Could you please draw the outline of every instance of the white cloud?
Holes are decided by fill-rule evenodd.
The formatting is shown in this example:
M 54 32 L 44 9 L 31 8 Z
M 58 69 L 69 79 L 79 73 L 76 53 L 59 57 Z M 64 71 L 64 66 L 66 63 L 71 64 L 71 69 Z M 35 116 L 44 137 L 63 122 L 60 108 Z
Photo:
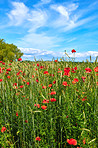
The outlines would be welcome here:
M 48 59 L 48 56 L 51 57 L 51 60 L 54 56 L 55 58 L 59 57 L 63 57 L 68 58 L 65 54 L 64 50 L 63 52 L 60 52 L 56 51 L 56 52 L 51 50 L 47 51 L 49 50 L 43 50 L 31 48 L 19 48 L 23 53 L 24 51 L 24 56 L 22 57 L 27 57 L 27 58 L 36 56 L 35 57 L 45 56 L 43 57 L 47 56 Z M 83 59 L 87 58 L 91 55 L 92 58 L 96 58 L 94 57 L 98 56 L 98 52 L 96 51 L 86 51 L 88 52 L 77 53 L 76 51 L 75 56 L 76 59 L 82 58 Z M 71 53 L 71 49 L 70 52 L 66 53 L 70 56 L 69 57 L 73 58 L 73 54 Z
M 29 9 L 24 3 L 20 2 L 12 2 L 13 8 L 13 10 L 12 10 L 8 13 L 7 14 L 10 20 L 9 25 L 10 26 L 21 26 L 23 24 L 28 28 L 28 32 L 34 32 L 39 28 L 45 25 L 48 17 L 45 11 L 40 9 Z
M 42 0 L 40 1 L 44 4 L 50 3 L 52 1 L 50 0 Z
M 77 39 L 77 38 L 74 37 L 74 38 L 68 40 L 67 42 L 71 42 Z
M 43 11 L 39 9 L 37 10 L 32 10 L 30 14 L 29 15 L 28 19 L 27 19 L 31 24 L 31 26 L 28 32 L 35 32 L 36 30 L 37 29 L 45 25 L 48 17 L 45 11 Z
M 65 9 L 67 8 L 61 5 L 59 6 L 55 5 L 51 5 L 51 8 L 58 12 L 65 17 L 66 20 L 69 20 L 69 14 L 67 10 Z
M 16 2 L 12 2 L 12 4 L 14 8 L 14 9 L 9 12 L 11 13 L 7 13 L 8 16 L 10 20 L 10 25 L 17 26 L 21 25 L 24 21 L 24 20 L 28 18 L 28 13 L 29 9 L 23 4 L 25 3 Z
M 71 16 L 72 11 L 76 10 L 78 7 L 78 5 L 73 3 L 74 4 L 67 5 L 69 6 L 65 5 L 67 6 L 59 5 L 51 5 L 50 8 L 58 12 L 59 12 L 60 16 L 59 14 L 59 18 L 58 16 L 53 22 L 52 25 L 57 28 L 59 27 L 61 31 L 62 30 L 65 31 L 65 27 L 67 31 L 68 30 L 72 28 L 73 27 L 74 29 L 75 25 L 75 22 L 78 18 L 76 14 L 73 16 Z
M 70 12 L 76 10 L 78 8 L 79 4 L 77 3 L 73 3 L 67 6 L 67 10 Z
M 31 55 L 23 55 L 23 58 L 31 58 L 33 56 Z
M 57 52 L 49 50 L 43 50 L 32 48 L 24 48 L 18 47 L 23 53 L 24 51 L 24 56 L 27 55 L 31 56 L 29 55 L 33 56 L 31 55 L 35 56 L 34 55 L 38 56 L 43 55 L 49 55 L 50 54 L 56 57 L 59 55 L 60 56 L 64 55 L 64 52 Z
M 21 39 L 21 40 L 17 42 L 17 45 L 21 47 L 29 47 L 29 48 L 33 46 L 33 48 L 42 49 L 49 49 L 54 47 L 58 47 L 59 46 L 58 43 L 63 39 L 59 38 L 55 37 L 57 36 L 54 37 L 48 36 L 44 33 L 36 34 L 38 33 L 30 33 L 26 35 Z
M 34 7 L 38 7 L 37 8 L 42 6 L 46 4 L 48 4 L 52 1 L 50 0 L 40 0 L 36 5 L 35 3 Z
M 52 5 L 49 7 L 57 12 L 59 12 L 60 16 L 59 14 L 51 24 L 52 27 L 57 28 L 62 32 L 65 32 L 73 29 L 83 25 L 95 19 L 96 18 L 98 17 L 96 16 L 94 16 L 84 17 L 85 14 L 91 10 L 91 8 L 89 8 L 90 6 L 85 10 L 86 9 L 79 9 L 79 12 L 78 10 L 79 4 L 75 3 L 68 3 L 70 4 L 63 5 L 59 4 L 61 5 Z
M 69 22 L 66 26 L 61 29 L 61 30 L 66 32 L 67 31 L 72 30 L 70 29 L 76 28 L 89 22 L 95 19 L 96 15 L 95 17 L 90 16 L 92 17 L 85 18 L 80 20 L 75 21 L 73 16 L 73 19 L 69 21 Z M 60 21 L 61 21 L 61 20 L 60 19 Z M 60 22 L 59 23 L 60 25 Z
M 80 56 L 80 58 L 82 57 L 84 57 L 82 58 L 87 57 L 91 55 L 91 57 L 95 57 L 98 56 L 98 52 L 96 51 L 86 51 L 88 52 L 79 53 L 75 53 L 75 57 L 79 58 Z M 73 54 L 69 54 L 70 57 L 73 57 Z

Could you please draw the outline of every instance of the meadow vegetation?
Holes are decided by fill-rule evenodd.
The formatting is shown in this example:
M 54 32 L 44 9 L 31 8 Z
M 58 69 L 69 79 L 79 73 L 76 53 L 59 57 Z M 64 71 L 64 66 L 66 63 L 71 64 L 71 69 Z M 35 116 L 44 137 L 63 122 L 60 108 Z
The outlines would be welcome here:
M 97 118 L 98 96 L 98 65 L 97 61 L 93 62 L 94 63 L 88 62 L 67 62 L 61 59 L 61 61 L 56 60 L 48 61 L 24 61 L 23 62 L 21 58 L 17 61 L 10 62 L 6 62 L 0 61 L 0 147 L 5 148 L 68 148 L 98 148 L 97 139 Z

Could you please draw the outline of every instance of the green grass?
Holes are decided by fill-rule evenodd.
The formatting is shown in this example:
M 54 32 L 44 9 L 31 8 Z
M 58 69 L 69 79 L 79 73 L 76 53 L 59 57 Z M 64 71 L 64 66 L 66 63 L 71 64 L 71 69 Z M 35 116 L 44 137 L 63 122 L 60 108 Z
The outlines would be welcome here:
M 97 72 L 93 71 L 95 67 L 98 67 L 98 63 L 96 61 L 92 63 L 88 62 L 83 62 L 81 63 L 61 61 L 60 62 L 50 61 L 52 62 L 46 61 L 40 61 L 30 62 L 26 61 L 24 62 L 12 62 L 10 66 L 8 61 L 5 65 L 0 64 L 1 69 L 3 68 L 2 73 L 0 73 L 0 79 L 3 79 L 0 83 L 0 129 L 5 126 L 7 130 L 2 133 L 0 130 L 0 147 L 19 148 L 64 148 L 64 147 L 68 148 L 72 147 L 93 148 L 98 148 L 97 141 L 97 108 L 98 84 L 97 86 L 98 79 Z M 72 138 L 77 140 L 77 145 L 75 146 L 68 144 L 67 140 Z M 70 76 L 64 75 L 64 68 L 70 67 Z M 87 74 L 85 68 L 89 67 L 92 71 Z M 77 66 L 77 71 L 76 69 L 74 74 L 71 69 Z M 57 100 L 54 102 L 50 102 L 51 98 L 55 98 Z M 43 99 L 49 100 L 49 103 L 43 103 Z M 6 70 L 11 67 L 11 71 L 7 72 L 10 74 L 6 74 Z M 48 107 L 44 110 L 40 107 L 44 105 Z M 86 76 L 85 82 L 84 83 L 81 77 Z M 73 81 L 76 77 L 79 81 L 75 83 Z M 68 85 L 66 86 L 62 85 L 65 80 Z M 37 142 L 36 137 L 39 136 L 41 140 Z M 57 94 L 50 95 L 53 90 Z M 17 88 L 12 84 L 17 83 Z M 44 71 L 48 71 L 48 74 L 44 74 Z M 84 138 L 86 143 L 84 145 L 83 143 Z M 42 86 L 47 86 L 44 90 Z M 37 104 L 41 105 L 38 109 Z M 49 84 L 52 84 L 52 87 L 49 87 Z M 29 85 L 25 84 L 29 81 Z M 45 67 L 41 69 L 40 66 Z M 10 75 L 10 78 L 6 77 Z M 20 88 L 21 85 L 24 88 Z M 27 124 L 25 120 L 28 120 Z M 39 66 L 36 65 L 39 63 Z M 38 79 L 38 82 L 35 81 Z M 18 116 L 15 114 L 18 113 Z M 54 84 L 54 80 L 56 83 Z

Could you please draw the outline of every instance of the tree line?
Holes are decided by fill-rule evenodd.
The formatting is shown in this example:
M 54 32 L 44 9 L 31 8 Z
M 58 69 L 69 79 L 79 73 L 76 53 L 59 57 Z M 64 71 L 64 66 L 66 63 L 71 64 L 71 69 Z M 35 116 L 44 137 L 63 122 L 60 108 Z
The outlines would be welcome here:
M 0 61 L 9 61 L 7 60 L 11 61 L 15 61 L 21 57 L 22 55 L 23 57 L 23 54 L 20 49 L 19 50 L 17 46 L 13 44 L 9 44 L 4 41 L 4 39 L 0 39 Z

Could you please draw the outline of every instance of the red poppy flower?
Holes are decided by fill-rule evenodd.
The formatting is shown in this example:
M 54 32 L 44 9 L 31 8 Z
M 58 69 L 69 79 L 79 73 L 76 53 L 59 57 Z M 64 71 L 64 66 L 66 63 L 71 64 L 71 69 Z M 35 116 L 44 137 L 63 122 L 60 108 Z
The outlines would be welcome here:
M 74 53 L 76 52 L 74 48 L 71 52 Z
M 10 73 L 8 72 L 7 70 L 5 75 Z
M 20 73 L 19 71 L 16 75 L 18 76 Z
M 0 61 L 1 64 L 3 62 L 1 61 Z
M 9 79 L 12 77 L 8 76 L 6 77 Z
M 58 71 L 58 73 L 61 73 L 63 71 Z
M 24 79 L 21 81 L 26 82 L 26 80 Z
M 54 74 L 50 74 L 50 76 L 54 77 Z
M 67 141 L 70 145 L 75 145 L 73 146 L 77 145 L 77 141 L 75 139 L 71 138 L 70 141 L 68 138 Z
M 40 106 L 41 105 L 37 104 L 37 107 L 40 108 Z M 36 104 L 33 105 L 36 107 Z
M 45 99 L 41 102 L 44 103 L 49 103 L 49 100 L 45 100 Z
M 36 82 L 39 82 L 37 78 Z
M 40 107 L 43 109 L 44 110 L 48 107 L 44 105 Z
M 87 97 L 83 97 L 85 98 L 82 98 L 82 101 L 88 100 Z
M 39 82 L 37 77 L 36 82 Z
M 66 67 L 68 68 L 64 68 L 64 72 L 65 72 L 69 73 L 71 69 L 72 68 Z
M 16 112 L 16 116 L 18 116 L 18 112 Z
M 1 131 L 3 134 L 4 130 L 5 132 L 7 128 L 6 127 L 2 127 Z
M 7 71 L 11 71 L 11 68 L 8 68 Z
M 39 66 L 39 63 L 36 65 Z
M 80 78 L 85 79 L 87 78 L 83 76 Z
M 87 67 L 86 69 L 85 67 L 86 73 L 90 73 L 92 70 L 91 69 Z
M 82 78 L 83 82 L 85 82 L 86 77 L 82 77 L 84 76 L 80 77 Z
M 26 123 L 28 123 L 28 120 L 25 120 Z
M 40 136 L 36 137 L 36 141 L 41 141 L 40 137 L 38 137 Z
M 68 86 L 67 82 L 65 80 L 62 85 L 67 86 Z
M 95 67 L 94 70 L 96 72 L 98 72 L 98 67 Z
M 53 84 L 57 83 L 55 82 L 57 81 L 53 81 Z
M 50 100 L 51 102 L 55 102 L 57 100 L 55 98 L 51 98 Z
M 75 84 L 77 82 L 73 80 L 72 83 Z
M 0 79 L 0 83 L 1 82 L 4 80 Z
M 3 72 L 1 66 L 0 69 L 0 73 L 2 73 Z
M 13 86 L 17 86 L 17 83 L 13 83 Z
M 82 101 L 85 101 L 87 99 L 83 98 Z
M 4 70 L 6 68 L 4 67 L 1 69 Z
M 76 82 L 80 81 L 76 78 L 74 78 L 74 81 Z
M 2 65 L 5 65 L 4 61 L 3 63 L 2 61 Z
M 22 79 L 22 77 L 17 78 L 20 79 Z
M 70 72 L 75 73 L 77 73 L 73 70 Z
M 23 88 L 23 85 L 21 85 L 20 88 Z
M 0 73 L 4 72 L 0 70 Z
M 22 61 L 21 57 L 20 59 L 19 57 L 18 61 Z
M 44 74 L 48 74 L 48 71 L 44 71 Z
M 43 69 L 44 67 L 45 66 L 40 66 L 40 69 Z
M 70 76 L 69 71 L 70 73 L 71 68 L 67 67 L 68 68 L 64 68 L 64 75 Z
M 84 137 L 83 142 L 83 144 L 86 144 L 86 141 Z
M 52 87 L 52 84 L 49 84 L 48 87 Z
M 32 78 L 34 78 L 34 75 L 32 75 Z
M 74 67 L 75 70 L 77 70 L 77 67 Z
M 48 87 L 46 86 L 42 86 L 43 89 L 46 89 Z
M 25 84 L 30 85 L 30 83 L 28 82 Z
M 19 72 L 24 72 L 21 70 L 19 70 Z
M 53 91 L 49 94 L 52 95 L 57 94 L 55 93 L 57 92 Z

